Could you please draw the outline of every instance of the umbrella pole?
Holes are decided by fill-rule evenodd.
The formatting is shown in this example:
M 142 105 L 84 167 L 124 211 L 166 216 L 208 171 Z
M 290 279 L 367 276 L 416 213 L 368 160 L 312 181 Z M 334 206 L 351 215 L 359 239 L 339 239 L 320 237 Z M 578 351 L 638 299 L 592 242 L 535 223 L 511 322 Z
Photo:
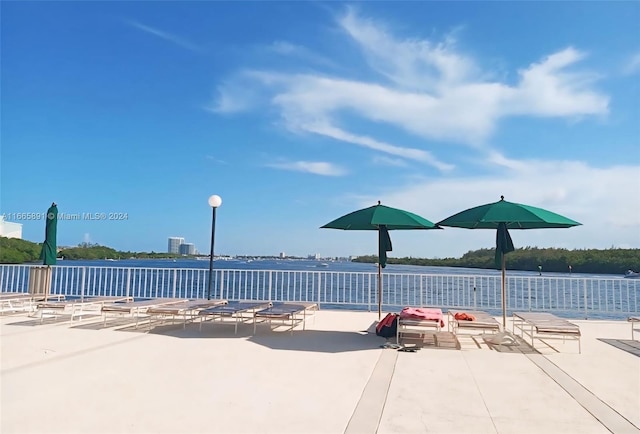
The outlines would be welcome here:
M 382 283 L 381 266 L 379 262 L 378 265 L 378 308 L 379 320 L 381 319 L 381 315 L 382 297 Z
M 503 330 L 506 331 L 506 302 L 507 302 L 506 298 L 505 279 L 506 279 L 505 275 L 506 261 L 505 254 L 502 254 L 502 271 L 501 269 L 502 279 L 501 291 L 502 299 L 502 306 L 503 326 Z

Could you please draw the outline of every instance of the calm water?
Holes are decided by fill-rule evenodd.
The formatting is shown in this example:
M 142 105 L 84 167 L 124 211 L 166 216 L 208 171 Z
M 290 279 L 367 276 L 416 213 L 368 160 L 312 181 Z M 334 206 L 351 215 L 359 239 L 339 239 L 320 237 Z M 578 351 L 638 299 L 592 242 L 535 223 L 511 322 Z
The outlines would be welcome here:
M 369 263 L 360 263 L 345 261 L 286 260 L 267 259 L 269 260 L 214 260 L 214 269 L 265 270 L 290 270 L 352 272 L 377 272 L 376 265 Z M 93 266 L 116 267 L 175 268 L 188 268 L 209 269 L 209 260 L 182 259 L 123 259 L 121 260 L 66 260 L 58 261 L 57 266 Z M 394 273 L 468 275 L 499 276 L 501 270 L 467 268 L 400 265 L 388 264 L 382 271 Z M 541 276 L 554 277 L 619 278 L 623 275 L 598 274 L 564 273 L 543 272 Z M 524 277 L 539 276 L 538 270 L 526 271 L 507 270 L 508 276 L 520 276 Z

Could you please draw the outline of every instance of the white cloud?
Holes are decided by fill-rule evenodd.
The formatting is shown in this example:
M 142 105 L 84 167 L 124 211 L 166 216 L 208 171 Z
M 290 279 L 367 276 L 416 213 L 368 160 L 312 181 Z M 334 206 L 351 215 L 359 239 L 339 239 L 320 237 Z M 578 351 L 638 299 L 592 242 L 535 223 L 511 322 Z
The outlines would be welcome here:
M 295 161 L 296 162 L 282 162 L 267 164 L 266 166 L 272 168 L 293 171 L 308 173 L 325 176 L 342 176 L 346 174 L 346 170 L 338 166 L 328 162 Z
M 569 72 L 565 69 L 584 58 L 585 54 L 570 47 L 549 56 L 540 63 L 534 63 L 527 68 L 519 71 L 520 81 L 516 87 L 508 90 L 503 99 L 504 104 L 502 110 L 505 116 L 522 114 L 552 117 L 604 114 L 608 112 L 609 98 L 588 87 L 597 78 L 592 74 L 581 72 Z
M 435 222 L 470 207 L 497 201 L 504 195 L 506 200 L 544 208 L 580 222 L 583 226 L 567 229 L 511 230 L 516 247 L 535 246 L 541 247 L 578 248 L 640 247 L 640 215 L 636 198 L 640 197 L 640 165 L 627 165 L 605 168 L 597 168 L 580 161 L 540 161 L 536 160 L 514 161 L 493 153 L 485 163 L 498 165 L 503 168 L 494 175 L 478 178 L 445 178 L 420 182 L 415 181 L 410 185 L 390 187 L 386 193 L 361 198 L 360 204 L 364 206 L 380 199 L 388 205 L 409 210 Z M 470 250 L 493 247 L 496 236 L 488 231 L 447 228 L 440 233 L 421 236 L 421 244 L 411 239 L 405 240 L 400 254 L 427 257 L 459 256 Z
M 133 27 L 152 35 L 171 42 L 177 45 L 187 49 L 191 51 L 197 52 L 201 52 L 204 50 L 197 45 L 183 38 L 147 25 L 131 20 L 127 20 L 126 23 Z
M 226 165 L 230 164 L 227 161 L 219 159 L 211 155 L 206 155 L 205 158 L 206 159 L 213 162 L 214 163 L 219 164 Z
M 372 163 L 379 165 L 392 166 L 399 167 L 403 167 L 407 166 L 406 160 L 399 158 L 395 158 L 379 155 L 375 155 L 372 159 Z
M 415 39 L 397 40 L 386 30 L 382 24 L 370 19 L 362 19 L 353 8 L 348 8 L 347 13 L 337 20 L 344 30 L 360 47 L 372 68 L 403 88 L 431 91 L 437 93 L 449 86 L 466 81 L 466 79 L 478 73 L 477 67 L 471 59 L 455 51 L 455 40 L 452 34 L 446 36 L 443 41 L 435 43 L 431 41 Z
M 511 231 L 517 247 L 529 246 L 579 248 L 640 247 L 640 216 L 637 200 L 640 195 L 640 166 L 631 164 L 600 168 L 581 161 L 518 160 L 491 149 L 490 141 L 502 120 L 513 117 L 540 117 L 573 120 L 594 116 L 606 116 L 609 111 L 609 96 L 597 88 L 598 75 L 582 66 L 588 53 L 573 46 L 528 61 L 515 71 L 515 80 L 506 80 L 510 74 L 483 69 L 475 58 L 459 49 L 451 33 L 440 39 L 401 38 L 380 24 L 349 9 L 337 21 L 347 39 L 358 49 L 369 68 L 358 75 L 283 72 L 279 70 L 253 70 L 240 72 L 244 86 L 262 95 L 243 108 L 264 110 L 263 104 L 281 116 L 280 124 L 292 132 L 315 134 L 371 150 L 373 163 L 399 165 L 409 161 L 420 162 L 447 173 L 446 177 L 431 179 L 412 179 L 403 185 L 385 184 L 388 189 L 369 197 L 355 196 L 350 192 L 331 200 L 348 202 L 348 209 L 369 206 L 379 200 L 386 204 L 415 212 L 435 222 L 466 208 L 499 200 L 502 194 L 507 200 L 545 208 L 581 222 L 583 226 L 567 229 Z M 394 256 L 438 257 L 459 256 L 470 250 L 493 247 L 496 235 L 488 231 L 447 228 L 443 231 L 394 231 Z M 464 168 L 473 175 L 480 166 L 489 175 L 462 177 L 450 169 L 458 167 L 439 157 L 439 149 L 451 143 L 471 147 L 474 154 L 464 160 L 478 166 Z M 332 250 L 345 235 L 322 234 L 305 237 L 305 245 L 311 243 L 328 255 L 345 253 Z M 419 139 L 420 147 L 406 147 L 388 138 L 390 129 Z M 353 243 L 352 255 L 375 253 L 375 242 Z M 280 169 L 309 171 L 309 162 L 277 164 Z M 273 49 L 284 55 L 298 55 L 295 44 L 283 43 Z M 637 73 L 640 68 L 640 55 L 636 55 L 628 62 L 627 73 Z M 375 135 L 384 126 L 386 138 Z M 335 167 L 324 162 L 326 172 Z
M 452 140 L 471 143 L 488 135 L 495 127 L 489 118 L 497 112 L 497 101 L 491 93 L 485 91 L 486 86 L 469 86 L 450 92 L 446 98 L 439 99 L 426 94 L 406 92 L 384 87 L 380 85 L 312 75 L 288 75 L 286 90 L 276 91 L 272 103 L 280 108 L 285 124 L 291 129 L 307 130 L 308 126 L 323 123 L 335 127 L 333 118 L 339 117 L 340 112 L 352 112 L 369 121 L 391 125 L 419 137 L 429 139 Z
M 399 155 L 432 165 L 442 171 L 450 170 L 451 164 L 441 162 L 432 154 L 387 143 L 357 134 L 339 125 L 342 114 L 349 114 L 370 122 L 389 126 L 423 139 L 458 143 L 474 147 L 482 147 L 494 132 L 502 118 L 516 116 L 556 117 L 573 119 L 590 115 L 604 115 L 608 113 L 609 98 L 592 87 L 596 75 L 573 67 L 587 55 L 570 47 L 555 53 L 518 71 L 520 79 L 515 84 L 485 79 L 495 75 L 490 71 L 481 71 L 472 58 L 458 51 L 451 35 L 437 43 L 426 40 L 399 40 L 373 21 L 361 18 L 351 9 L 337 21 L 365 56 L 371 68 L 391 82 L 384 84 L 318 74 L 294 74 L 271 71 L 245 71 L 240 74 L 246 81 L 241 89 L 226 88 L 216 105 L 223 111 L 233 111 L 235 103 L 248 108 L 247 88 L 260 89 L 268 96 L 262 100 L 279 110 L 286 127 L 293 131 L 306 131 L 366 147 L 395 156 Z M 289 52 L 297 50 L 293 45 L 281 44 L 279 50 Z
M 640 52 L 634 54 L 630 56 L 623 68 L 623 74 L 628 75 L 632 75 L 640 72 Z
M 385 143 L 366 136 L 355 135 L 333 126 L 329 125 L 324 122 L 305 124 L 298 125 L 304 130 L 347 142 L 355 144 L 392 155 L 417 161 L 424 162 L 437 168 L 442 171 L 450 171 L 455 166 L 444 163 L 434 158 L 430 152 L 417 149 L 400 147 Z
M 214 113 L 223 114 L 231 114 L 245 111 L 254 106 L 254 92 L 252 92 L 250 88 L 239 86 L 233 83 L 218 85 L 217 92 L 218 96 L 213 104 L 205 108 L 205 109 Z
M 295 57 L 305 61 L 308 61 L 319 65 L 332 67 L 336 66 L 334 62 L 327 58 L 313 52 L 304 46 L 298 45 L 285 41 L 275 41 L 267 47 L 268 50 L 283 56 Z

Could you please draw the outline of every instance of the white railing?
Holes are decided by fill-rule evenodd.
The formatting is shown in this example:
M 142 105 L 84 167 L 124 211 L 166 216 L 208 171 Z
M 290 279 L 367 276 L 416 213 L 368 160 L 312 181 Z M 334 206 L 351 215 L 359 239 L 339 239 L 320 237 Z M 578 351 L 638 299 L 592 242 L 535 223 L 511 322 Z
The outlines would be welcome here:
M 215 269 L 212 280 L 211 297 L 233 300 L 255 299 L 277 301 L 315 301 L 326 307 L 375 310 L 377 303 L 377 272 Z M 553 311 L 575 318 L 624 318 L 630 314 L 638 314 L 640 306 L 640 279 L 567 277 L 507 276 L 508 311 Z M 128 296 L 136 298 L 167 297 L 207 298 L 208 270 L 189 268 L 96 267 L 92 266 L 53 266 L 51 293 L 72 296 Z M 457 274 L 413 274 L 384 272 L 383 277 L 383 307 L 388 310 L 406 306 L 437 306 L 445 308 L 482 309 L 498 314 L 501 310 L 501 276 Z M 5 292 L 28 292 L 31 265 L 0 265 L 0 291 Z

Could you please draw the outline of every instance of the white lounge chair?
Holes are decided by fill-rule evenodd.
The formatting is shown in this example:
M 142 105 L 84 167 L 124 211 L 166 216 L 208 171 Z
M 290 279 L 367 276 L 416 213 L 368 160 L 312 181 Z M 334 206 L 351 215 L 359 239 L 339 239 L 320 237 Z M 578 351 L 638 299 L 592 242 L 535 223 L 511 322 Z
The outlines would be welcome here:
M 209 308 L 215 306 L 227 304 L 227 301 L 218 299 L 214 300 L 200 299 L 192 299 L 183 302 L 173 303 L 165 305 L 155 305 L 147 308 L 146 313 L 150 318 L 149 325 L 151 325 L 151 318 L 156 317 L 162 319 L 169 317 L 173 320 L 175 317 L 180 316 L 183 318 L 183 328 L 186 327 L 187 319 L 194 319 L 200 310 Z
M 200 330 L 202 330 L 202 324 L 207 318 L 211 318 L 213 322 L 218 318 L 222 323 L 226 319 L 233 320 L 235 327 L 235 333 L 237 334 L 238 325 L 239 323 L 249 319 L 253 320 L 255 312 L 271 307 L 271 303 L 266 301 L 231 301 L 226 304 L 212 307 L 199 311 L 198 314 L 201 318 L 200 325 Z
M 631 339 L 634 340 L 634 327 L 635 323 L 640 323 L 640 316 L 632 316 L 628 318 L 628 320 L 631 325 Z
M 400 345 L 403 342 L 420 340 L 424 337 L 425 333 L 432 331 L 439 332 L 444 324 L 444 316 L 441 308 L 429 307 L 406 307 L 399 313 L 396 335 L 396 344 Z
M 273 302 L 272 306 L 258 311 L 254 313 L 254 334 L 256 331 L 257 322 L 268 322 L 270 329 L 273 321 L 280 321 L 284 324 L 290 324 L 290 332 L 293 333 L 293 330 L 297 324 L 301 323 L 305 330 L 307 316 L 311 315 L 313 311 L 317 311 L 319 307 L 317 303 L 299 302 Z
M 36 305 L 36 310 L 33 315 L 40 314 L 40 319 L 42 323 L 45 316 L 59 316 L 70 310 L 71 320 L 73 323 L 74 318 L 84 316 L 85 314 L 100 315 L 100 311 L 103 306 L 110 303 L 121 302 L 126 302 L 133 298 L 124 296 L 120 297 L 116 296 L 66 296 L 64 300 L 39 302 Z
M 562 340 L 571 339 L 578 341 L 579 351 L 581 354 L 581 344 L 580 342 L 581 334 L 579 326 L 548 312 L 513 312 L 513 332 L 517 327 L 521 332 L 523 338 L 525 334 L 531 338 L 531 344 L 534 349 L 534 337 L 544 342 L 544 339 L 557 339 L 561 338 Z
M 472 331 L 470 332 L 478 331 L 482 332 L 487 331 L 494 333 L 500 332 L 501 326 L 499 322 L 492 316 L 486 312 L 474 310 L 448 310 L 448 330 L 456 334 L 460 333 L 461 330 Z M 459 314 L 465 314 L 474 320 L 462 319 L 457 319 L 455 315 L 463 316 Z
M 128 316 L 135 317 L 136 321 L 135 327 L 137 328 L 139 323 L 139 318 L 144 315 L 146 316 L 146 312 L 149 308 L 157 306 L 181 303 L 189 300 L 185 298 L 155 298 L 151 299 L 136 300 L 120 303 L 112 303 L 103 305 L 101 310 L 103 317 L 103 325 L 106 326 L 107 318 L 110 316 L 116 316 L 121 317 Z
M 51 301 L 59 301 L 64 299 L 65 295 L 34 295 L 29 293 L 17 292 L 2 292 L 0 295 L 0 314 L 9 313 L 26 312 L 30 312 L 36 309 L 36 303 L 48 300 Z

